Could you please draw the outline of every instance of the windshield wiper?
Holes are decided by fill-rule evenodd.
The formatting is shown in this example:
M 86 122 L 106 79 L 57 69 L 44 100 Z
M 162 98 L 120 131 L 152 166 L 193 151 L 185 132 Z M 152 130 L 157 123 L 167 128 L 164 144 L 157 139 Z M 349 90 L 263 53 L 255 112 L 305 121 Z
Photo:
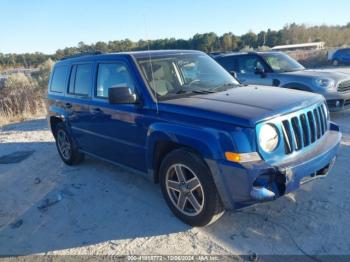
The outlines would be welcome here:
M 222 85 L 221 85 L 214 88 L 210 89 L 212 92 L 216 92 L 225 91 L 231 88 L 242 86 L 241 84 L 227 83 Z
M 304 68 L 299 68 L 301 69 L 297 68 L 293 68 L 295 69 L 288 69 L 280 70 L 281 73 L 286 73 L 293 72 L 302 71 L 306 69 Z
M 214 91 L 210 90 L 193 90 L 190 92 L 194 93 L 203 94 L 216 93 Z
M 207 89 L 189 90 L 187 90 L 181 89 L 175 92 L 174 94 L 178 95 L 181 94 L 193 93 L 196 94 L 209 94 L 218 92 L 227 90 L 230 87 L 235 87 L 240 86 L 239 84 L 227 83 L 228 84 L 221 85 L 215 88 Z
M 176 92 L 175 93 L 176 95 L 189 93 L 204 94 L 210 93 L 214 93 L 214 91 L 210 90 L 198 89 L 200 90 L 185 90 L 181 89 Z
M 181 89 L 179 90 L 174 94 L 183 94 L 188 93 L 188 91 Z

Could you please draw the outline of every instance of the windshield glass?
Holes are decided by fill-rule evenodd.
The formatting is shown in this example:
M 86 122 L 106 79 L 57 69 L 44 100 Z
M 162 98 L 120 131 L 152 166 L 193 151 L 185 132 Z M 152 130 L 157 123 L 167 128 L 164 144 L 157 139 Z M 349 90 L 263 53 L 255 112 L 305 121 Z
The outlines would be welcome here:
M 225 70 L 211 58 L 204 54 L 176 54 L 162 57 L 141 58 L 137 59 L 140 68 L 147 82 L 160 99 L 168 99 L 187 94 L 208 93 L 220 91 L 239 85 L 239 83 Z
M 289 56 L 283 53 L 263 53 L 265 54 L 261 54 L 261 55 L 271 67 L 275 72 L 288 72 L 304 70 L 305 68 L 299 63 L 295 60 Z

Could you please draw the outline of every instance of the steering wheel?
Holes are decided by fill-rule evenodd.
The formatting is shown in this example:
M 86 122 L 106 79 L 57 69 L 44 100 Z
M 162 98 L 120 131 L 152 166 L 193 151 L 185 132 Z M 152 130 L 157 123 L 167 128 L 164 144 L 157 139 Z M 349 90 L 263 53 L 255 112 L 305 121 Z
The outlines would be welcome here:
M 202 81 L 198 79 L 196 79 L 186 84 L 186 87 L 188 88 L 184 89 L 179 86 L 176 86 L 173 90 L 169 90 L 168 94 L 178 94 L 184 92 L 188 92 L 185 90 L 190 90 L 191 86 L 196 83 L 200 83 Z
M 199 79 L 195 79 L 193 80 L 187 84 L 189 88 L 190 87 L 193 85 L 193 84 L 201 82 L 201 80 Z

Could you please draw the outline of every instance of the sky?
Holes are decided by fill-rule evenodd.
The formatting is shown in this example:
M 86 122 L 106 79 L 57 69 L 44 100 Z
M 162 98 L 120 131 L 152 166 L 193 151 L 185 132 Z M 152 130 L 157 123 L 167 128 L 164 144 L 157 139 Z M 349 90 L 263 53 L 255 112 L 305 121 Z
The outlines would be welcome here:
M 214 32 L 220 35 L 227 32 L 231 32 L 237 35 L 244 34 L 250 30 L 254 32 L 270 29 L 278 30 L 287 24 L 293 22 L 311 25 L 344 25 L 350 22 L 350 0 L 213 0 L 90 0 L 59 0 L 55 1 L 39 0 L 0 0 L 0 53 L 13 53 L 40 52 L 51 54 L 58 49 L 76 45 L 81 41 L 90 44 L 99 41 L 107 41 L 120 40 L 128 38 L 136 42 L 140 39 L 179 38 L 187 39 L 198 33 Z

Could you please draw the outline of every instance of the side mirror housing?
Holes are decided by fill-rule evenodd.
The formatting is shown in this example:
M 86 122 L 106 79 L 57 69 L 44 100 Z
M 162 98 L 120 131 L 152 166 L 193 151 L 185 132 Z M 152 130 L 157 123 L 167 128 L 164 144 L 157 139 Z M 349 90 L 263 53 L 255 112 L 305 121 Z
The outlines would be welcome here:
M 108 89 L 108 100 L 110 104 L 133 104 L 137 103 L 137 99 L 136 94 L 132 92 L 130 88 L 126 87 L 112 87 Z

